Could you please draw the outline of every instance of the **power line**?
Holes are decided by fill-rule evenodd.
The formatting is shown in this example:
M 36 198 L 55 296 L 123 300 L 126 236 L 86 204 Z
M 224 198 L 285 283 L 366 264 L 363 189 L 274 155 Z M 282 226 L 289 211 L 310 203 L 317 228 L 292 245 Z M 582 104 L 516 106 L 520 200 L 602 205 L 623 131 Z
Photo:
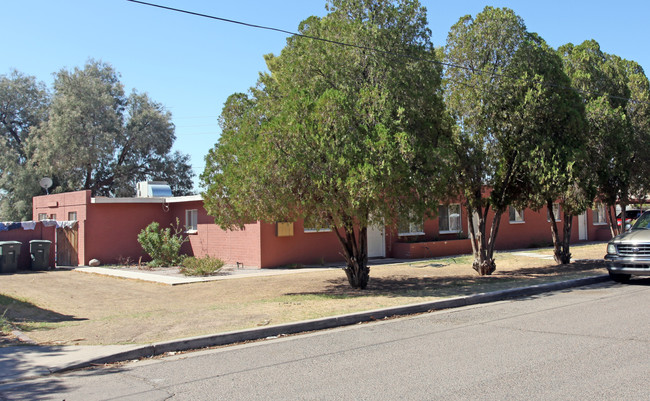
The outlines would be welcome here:
M 219 135 L 219 132 L 215 131 L 207 131 L 205 132 L 178 132 L 174 133 L 178 136 L 179 135 L 184 135 L 182 136 L 189 135 Z
M 181 13 L 220 21 L 244 26 L 253 28 L 267 30 L 282 33 L 293 36 L 319 41 L 336 45 L 370 51 L 375 53 L 418 61 L 424 61 L 440 65 L 449 68 L 462 69 L 473 74 L 487 74 L 495 77 L 515 79 L 520 77 L 515 77 L 488 71 L 479 70 L 452 63 L 448 63 L 433 59 L 427 59 L 406 54 L 392 52 L 370 47 L 352 44 L 299 33 L 277 28 L 250 23 L 181 9 L 161 5 L 137 0 L 127 0 L 127 1 L 143 5 Z M 635 103 L 639 103 L 650 104 L 649 102 L 642 101 L 615 95 L 605 95 L 595 92 L 588 91 L 556 84 L 550 82 L 546 82 L 542 85 L 572 90 L 582 94 L 588 94 L 598 96 L 605 96 L 612 99 L 625 100 Z
M 179 117 L 177 116 L 173 116 L 173 119 L 177 120 L 180 119 L 202 119 L 211 118 L 218 119 L 219 116 L 217 115 L 210 115 L 208 116 L 183 116 Z
M 422 61 L 432 61 L 444 65 L 446 64 L 436 60 L 428 60 L 417 58 L 413 56 L 386 51 L 379 49 L 358 45 L 323 38 L 299 33 L 277 28 L 259 25 L 210 15 L 190 11 L 136 0 L 127 0 L 127 1 L 153 7 L 201 17 L 245 26 L 260 29 L 273 31 L 283 33 L 291 36 L 295 36 L 324 42 L 337 45 L 355 48 L 362 50 L 366 50 L 383 54 L 410 58 Z
M 217 122 L 210 124 L 186 125 L 176 125 L 176 126 L 177 129 L 181 128 L 185 129 L 186 128 L 192 128 L 209 127 L 213 127 L 217 125 Z

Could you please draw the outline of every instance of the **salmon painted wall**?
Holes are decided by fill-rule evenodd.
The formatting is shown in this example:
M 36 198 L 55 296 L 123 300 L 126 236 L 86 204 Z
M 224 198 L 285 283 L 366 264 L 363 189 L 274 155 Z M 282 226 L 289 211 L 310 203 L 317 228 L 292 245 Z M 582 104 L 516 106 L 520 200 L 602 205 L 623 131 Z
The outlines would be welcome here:
M 468 237 L 468 219 L 466 210 L 461 207 L 461 223 L 462 233 L 440 233 L 439 228 L 439 218 L 437 217 L 423 221 L 423 227 L 424 235 L 412 236 L 401 236 L 395 228 L 387 228 L 386 233 L 386 253 L 387 257 L 404 258 L 412 257 L 407 255 L 431 254 L 431 249 L 436 248 L 435 256 L 445 256 L 471 252 L 471 244 L 466 251 L 468 241 L 460 241 L 457 245 L 456 240 L 463 239 Z M 415 251 L 416 246 L 406 246 L 401 244 L 408 243 L 433 242 L 445 242 L 445 240 L 451 249 L 443 252 L 439 252 L 440 246 L 425 246 L 423 251 Z M 460 243 L 464 244 L 461 247 Z
M 137 241 L 137 234 L 153 221 L 158 221 L 162 227 L 167 227 L 178 218 L 182 228 L 186 225 L 186 210 L 197 210 L 197 232 L 186 234 L 188 241 L 182 248 L 183 253 L 200 257 L 207 255 L 220 258 L 230 264 L 240 263 L 250 267 L 272 267 L 298 263 L 303 264 L 316 264 L 342 261 L 341 248 L 335 234 L 331 232 L 304 232 L 303 221 L 293 223 L 294 236 L 278 237 L 275 224 L 259 223 L 247 224 L 243 230 L 225 231 L 216 226 L 212 217 L 207 214 L 200 200 L 192 201 L 172 198 L 164 207 L 161 203 L 135 202 L 125 200 L 112 203 L 91 203 L 90 190 L 69 193 L 35 197 L 33 215 L 36 221 L 40 212 L 60 220 L 68 220 L 68 213 L 76 212 L 79 223 L 79 264 L 86 265 L 90 259 L 97 258 L 104 264 L 118 263 L 121 258 L 128 257 L 135 262 L 141 257 L 144 262 L 149 260 Z M 550 244 L 551 234 L 546 209 L 542 208 L 538 213 L 526 208 L 524 212 L 524 223 L 511 224 L 507 211 L 502 217 L 496 245 L 496 249 L 511 249 Z M 446 241 L 450 248 L 468 248 L 464 253 L 472 252 L 467 240 L 455 242 L 468 235 L 468 217 L 466 209 L 461 210 L 462 233 L 440 234 L 438 218 L 428 220 L 423 223 L 425 236 L 400 237 L 395 229 L 386 229 L 386 257 L 402 257 L 407 253 L 413 256 L 428 251 L 399 245 L 403 243 L 436 242 L 436 249 Z M 593 224 L 593 210 L 587 212 L 588 241 L 610 239 L 609 226 Z M 576 217 L 572 230 L 572 242 L 578 242 L 578 222 Z M 563 222 L 558 222 L 558 229 L 562 229 Z
M 61 221 L 68 220 L 70 213 L 76 213 L 78 224 L 77 228 L 78 232 L 78 264 L 84 264 L 86 242 L 84 241 L 85 235 L 85 224 L 87 217 L 87 206 L 90 202 L 91 196 L 91 190 L 80 191 L 56 194 L 37 196 L 33 198 L 33 220 L 37 221 L 40 214 L 46 214 L 47 218 Z
M 182 226 L 186 226 L 186 210 L 197 209 L 197 232 L 185 235 L 188 240 L 182 247 L 183 253 L 197 257 L 211 256 L 221 259 L 228 264 L 235 264 L 239 263 L 246 267 L 262 267 L 260 239 L 260 223 L 246 224 L 243 230 L 237 230 L 231 231 L 223 230 L 214 223 L 214 218 L 208 215 L 204 208 L 202 200 L 189 202 L 170 203 L 173 219 L 178 218 Z
M 611 231 L 608 223 L 604 223 L 598 224 L 593 222 L 594 211 L 590 209 L 587 211 L 588 225 L 588 241 L 607 241 L 612 238 Z M 612 215 L 615 216 L 617 215 L 612 207 Z M 606 212 L 607 218 L 607 222 L 609 222 L 609 216 Z
M 304 225 L 302 220 L 293 223 L 293 236 L 278 237 L 276 231 L 276 224 L 261 223 L 261 243 L 262 267 L 274 267 L 292 264 L 315 265 L 326 263 L 344 261 L 341 245 L 335 233 L 331 231 L 317 232 L 304 232 Z
M 456 241 L 459 237 L 463 238 L 469 236 L 467 210 L 462 208 L 461 214 L 462 234 L 439 234 L 439 219 L 435 218 L 424 222 L 424 235 L 408 237 L 398 235 L 397 230 L 388 230 L 387 256 L 399 258 L 418 257 L 445 256 L 454 254 L 471 253 L 471 243 L 466 240 Z M 538 211 L 530 209 L 524 209 L 524 222 L 510 222 L 509 210 L 502 214 L 495 246 L 496 250 L 503 250 L 547 246 L 552 245 L 552 237 L 550 223 L 547 218 L 547 211 L 545 207 Z M 605 241 L 611 238 L 608 224 L 594 224 L 593 219 L 594 211 L 590 209 L 587 212 L 587 241 Z M 573 218 L 571 233 L 571 243 L 579 243 L 579 231 L 578 216 Z M 494 214 L 491 210 L 488 214 L 488 233 Z M 563 231 L 564 221 L 557 221 L 558 231 Z M 446 242 L 449 249 L 441 250 L 439 243 Z M 561 219 L 565 218 L 562 214 Z
M 128 257 L 136 264 L 141 257 L 143 262 L 149 261 L 150 257 L 144 252 L 137 240 L 137 235 L 148 225 L 156 220 L 162 228 L 169 227 L 172 221 L 172 213 L 164 209 L 162 204 L 158 203 L 94 203 L 87 206 L 87 222 L 85 232 L 85 250 L 83 258 L 80 263 L 86 266 L 91 259 L 97 259 L 103 264 L 115 264 Z
M 502 250 L 507 249 L 525 248 L 543 245 L 548 245 L 552 244 L 552 237 L 550 223 L 547 219 L 547 212 L 546 208 L 542 208 L 538 213 L 528 208 L 524 212 L 524 223 L 513 223 L 509 222 L 509 213 L 502 215 L 501 222 L 496 244 L 496 249 Z M 594 223 L 594 209 L 587 209 L 587 241 L 606 241 L 612 238 L 608 223 Z M 576 243 L 580 242 L 579 235 L 579 216 L 573 218 L 571 233 L 571 242 Z M 557 222 L 558 230 L 563 230 L 564 222 L 564 216 L 562 212 L 561 221 Z
M 20 270 L 29 270 L 31 265 L 30 246 L 29 242 L 32 240 L 48 240 L 52 242 L 49 255 L 49 266 L 54 268 L 55 254 L 55 249 L 54 245 L 55 239 L 55 227 L 43 227 L 42 223 L 38 222 L 33 230 L 25 230 L 21 228 L 8 231 L 0 231 L 0 241 L 18 241 L 22 243 L 17 268 Z

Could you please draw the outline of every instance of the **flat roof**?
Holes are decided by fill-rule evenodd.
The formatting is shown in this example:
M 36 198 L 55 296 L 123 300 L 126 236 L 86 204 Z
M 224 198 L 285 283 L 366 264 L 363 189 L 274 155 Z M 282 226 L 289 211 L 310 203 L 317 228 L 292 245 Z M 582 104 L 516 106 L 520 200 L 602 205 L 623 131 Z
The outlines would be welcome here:
M 98 197 L 92 197 L 90 203 L 101 204 L 109 204 L 132 203 L 178 203 L 187 202 L 202 201 L 203 199 L 201 195 L 187 195 L 189 196 L 167 197 L 126 197 L 120 198 Z

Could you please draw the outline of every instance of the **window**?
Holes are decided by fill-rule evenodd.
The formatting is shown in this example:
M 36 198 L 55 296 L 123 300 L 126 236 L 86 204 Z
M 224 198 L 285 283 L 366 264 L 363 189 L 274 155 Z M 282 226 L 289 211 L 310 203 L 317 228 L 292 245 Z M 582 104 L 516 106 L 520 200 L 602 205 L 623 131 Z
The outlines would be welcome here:
M 593 210 L 593 224 L 596 225 L 600 225 L 607 224 L 606 217 L 606 209 L 604 204 L 600 203 L 596 203 L 595 207 Z
M 561 214 L 560 204 L 558 203 L 554 203 L 552 206 L 553 210 L 553 214 L 555 218 L 556 223 L 557 222 L 561 221 L 560 212 Z M 547 209 L 547 221 L 550 222 L 550 214 L 548 211 L 548 207 Z
M 461 208 L 460 204 L 452 204 L 448 205 L 439 205 L 439 233 L 457 233 L 462 231 L 461 222 Z
M 331 228 L 324 228 L 306 227 L 305 225 L 304 230 L 304 232 L 307 233 L 329 232 L 333 231 L 332 230 Z
M 38 219 L 39 221 L 46 220 L 47 218 L 47 214 L 45 213 L 39 213 L 38 215 Z
M 76 221 L 77 219 L 77 213 L 75 212 L 68 212 L 68 220 L 71 221 Z
M 197 211 L 196 209 L 192 209 L 190 210 L 186 210 L 185 218 L 185 222 L 186 232 L 191 232 L 189 233 L 197 232 Z
M 332 229 L 328 227 L 320 227 L 320 224 L 314 221 L 317 219 L 307 217 L 303 222 L 303 231 L 306 233 L 330 232 L 332 231 Z
M 509 208 L 509 221 L 511 224 L 516 223 L 524 223 L 524 215 L 523 210 L 519 210 L 511 206 Z
M 415 222 L 410 222 L 404 218 L 403 220 L 399 222 L 398 227 L 398 236 L 407 236 L 424 235 L 423 224 L 422 220 Z

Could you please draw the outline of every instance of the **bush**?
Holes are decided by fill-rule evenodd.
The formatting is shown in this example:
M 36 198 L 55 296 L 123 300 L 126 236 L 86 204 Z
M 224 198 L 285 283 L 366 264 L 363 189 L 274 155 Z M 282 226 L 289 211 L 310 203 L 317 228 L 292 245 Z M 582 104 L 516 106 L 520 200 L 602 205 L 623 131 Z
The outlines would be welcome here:
M 186 257 L 183 261 L 180 270 L 181 273 L 188 276 L 205 276 L 213 274 L 219 271 L 226 263 L 220 259 L 207 256 L 204 258 Z
M 143 249 L 152 259 L 149 263 L 150 266 L 178 266 L 182 261 L 184 256 L 180 254 L 180 249 L 183 243 L 188 240 L 181 235 L 182 231 L 179 227 L 179 220 L 176 218 L 176 228 L 173 224 L 170 228 L 160 229 L 159 222 L 153 222 L 138 234 L 137 240 L 141 245 Z

